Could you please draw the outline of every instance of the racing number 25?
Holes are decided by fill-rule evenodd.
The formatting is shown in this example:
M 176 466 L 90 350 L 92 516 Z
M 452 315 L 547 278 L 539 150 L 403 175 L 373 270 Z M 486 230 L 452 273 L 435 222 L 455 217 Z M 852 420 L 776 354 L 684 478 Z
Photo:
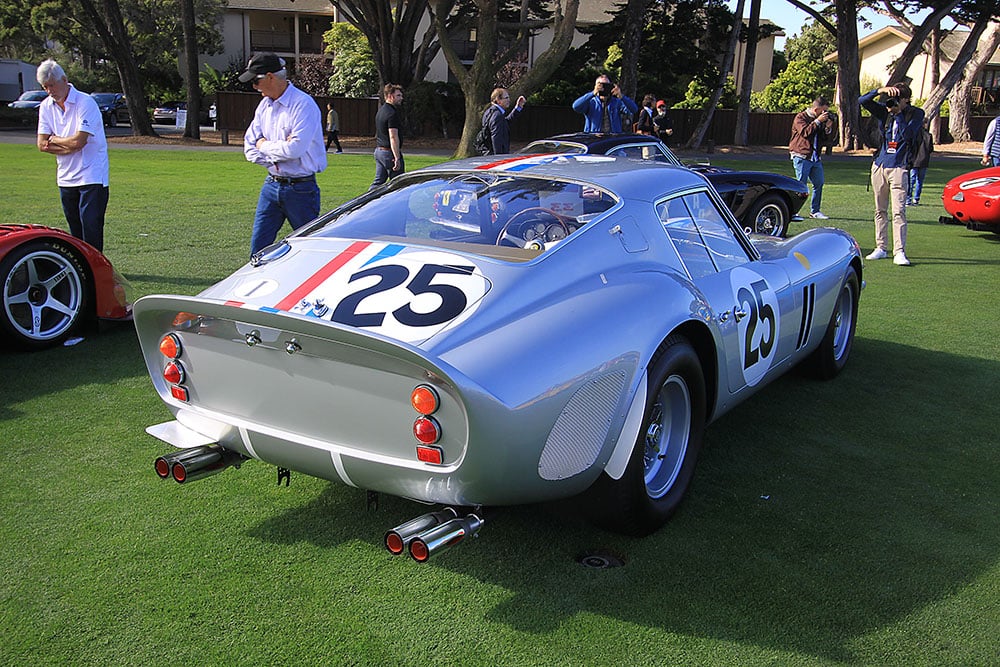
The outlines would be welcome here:
M 748 369 L 758 363 L 760 357 L 766 358 L 770 356 L 775 341 L 776 325 L 775 313 L 771 305 L 764 302 L 762 293 L 768 289 L 767 283 L 762 280 L 751 282 L 752 291 L 745 287 L 740 288 L 737 294 L 740 305 L 747 305 L 749 309 L 749 317 L 744 344 L 744 370 Z M 758 345 L 754 345 L 754 338 L 758 325 L 765 328 Z
M 461 289 L 451 284 L 432 284 L 432 280 L 439 274 L 451 274 L 470 275 L 474 270 L 474 266 L 455 266 L 435 264 L 428 264 L 421 267 L 406 287 L 415 297 L 424 294 L 435 294 L 441 299 L 438 307 L 426 313 L 414 311 L 409 303 L 392 311 L 392 316 L 401 324 L 411 327 L 422 327 L 438 325 L 450 321 L 463 312 L 467 304 L 467 297 Z M 383 311 L 359 313 L 358 308 L 363 300 L 371 296 L 400 286 L 411 276 L 408 267 L 393 264 L 375 266 L 355 273 L 350 278 L 350 282 L 374 275 L 379 277 L 378 283 L 349 295 L 340 301 L 331 317 L 332 321 L 356 327 L 381 327 L 387 313 Z

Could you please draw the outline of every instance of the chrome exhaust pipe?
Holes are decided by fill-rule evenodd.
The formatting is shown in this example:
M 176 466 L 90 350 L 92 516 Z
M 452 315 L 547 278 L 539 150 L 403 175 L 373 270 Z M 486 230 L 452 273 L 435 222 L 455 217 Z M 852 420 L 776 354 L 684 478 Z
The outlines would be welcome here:
M 226 449 L 219 445 L 209 445 L 186 449 L 158 458 L 155 462 L 155 468 L 158 475 L 164 478 L 168 475 L 179 483 L 192 482 L 215 474 L 229 467 L 234 466 L 238 467 L 244 458 L 239 453 Z
M 457 513 L 452 507 L 447 507 L 442 510 L 425 514 L 410 520 L 390 530 L 385 534 L 384 541 L 386 548 L 394 555 L 402 554 L 411 541 L 419 534 L 457 517 Z
M 459 543 L 466 537 L 477 535 L 485 521 L 475 514 L 470 514 L 464 517 L 453 519 L 430 529 L 414 537 L 409 544 L 409 553 L 414 560 L 422 563 L 427 561 L 433 553 L 442 551 Z
M 159 477 L 166 479 L 171 476 L 171 470 L 174 464 L 183 461 L 189 460 L 203 454 L 211 448 L 208 446 L 197 446 L 199 447 L 184 448 L 159 457 L 154 462 L 154 469 Z

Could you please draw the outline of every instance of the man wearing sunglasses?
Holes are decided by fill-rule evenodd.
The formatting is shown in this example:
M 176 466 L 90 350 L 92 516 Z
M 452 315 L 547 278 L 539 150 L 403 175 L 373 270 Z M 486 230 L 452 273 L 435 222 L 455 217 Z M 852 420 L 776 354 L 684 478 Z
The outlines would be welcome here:
M 268 173 L 261 189 L 255 216 L 251 241 L 251 256 L 273 243 L 286 218 L 294 231 L 319 216 L 320 192 L 315 175 L 326 168 L 327 160 L 323 137 L 322 114 L 314 99 L 288 81 L 285 61 L 273 53 L 262 53 L 253 57 L 239 79 L 243 83 L 251 82 L 262 97 L 244 137 L 244 152 L 247 160 L 265 167 Z

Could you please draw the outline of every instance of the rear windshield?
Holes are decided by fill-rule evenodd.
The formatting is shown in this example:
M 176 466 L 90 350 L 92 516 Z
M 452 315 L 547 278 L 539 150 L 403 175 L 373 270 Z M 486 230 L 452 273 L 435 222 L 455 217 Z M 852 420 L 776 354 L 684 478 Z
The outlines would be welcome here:
M 446 174 L 434 173 L 408 175 L 395 179 L 385 188 L 351 202 L 325 216 L 306 231 L 305 235 L 377 240 L 402 239 L 452 247 L 460 244 L 470 251 L 514 260 L 531 258 L 550 249 L 615 205 L 617 200 L 611 193 L 592 185 L 578 182 L 485 172 L 481 173 Z

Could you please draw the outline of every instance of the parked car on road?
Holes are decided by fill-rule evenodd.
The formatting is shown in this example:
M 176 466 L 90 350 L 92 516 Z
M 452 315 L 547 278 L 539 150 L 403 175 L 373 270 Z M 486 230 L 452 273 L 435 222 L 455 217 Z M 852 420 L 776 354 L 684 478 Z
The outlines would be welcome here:
M 789 239 L 746 235 L 709 181 L 687 168 L 599 155 L 478 156 L 407 173 L 331 211 L 254 256 L 248 265 L 196 296 L 150 295 L 135 303 L 136 330 L 153 386 L 176 419 L 147 428 L 148 433 L 178 449 L 155 460 L 156 474 L 184 484 L 255 458 L 279 467 L 279 476 L 295 471 L 363 489 L 446 506 L 387 532 L 386 548 L 419 560 L 480 530 L 484 508 L 581 496 L 596 523 L 636 536 L 656 530 L 677 509 L 692 477 L 706 425 L 798 365 L 824 379 L 837 375 L 851 355 L 863 270 L 857 242 L 841 229 L 812 228 Z
M 787 235 L 790 222 L 803 220 L 798 213 L 808 197 L 808 189 L 796 179 L 784 175 L 765 172 L 735 170 L 697 163 L 693 164 L 683 162 L 659 139 L 648 135 L 630 134 L 573 133 L 555 136 L 530 143 L 519 152 L 523 154 L 554 153 L 583 153 L 600 154 L 654 161 L 689 168 L 707 177 L 743 226 L 746 233 L 757 233 L 783 237 Z
M 120 124 L 130 124 L 130 117 L 124 95 L 120 93 L 92 93 L 91 95 L 97 102 L 103 116 L 105 126 L 114 127 Z
M 175 124 L 177 115 L 177 109 L 186 109 L 186 102 L 182 101 L 167 101 L 154 108 L 152 115 L 152 121 L 156 124 Z
M 154 109 L 152 116 L 153 123 L 174 125 L 176 122 L 177 112 L 180 110 L 187 110 L 186 101 L 168 101 L 159 106 Z M 206 124 L 210 118 L 209 106 L 205 104 L 201 104 L 199 124 Z
M 9 103 L 8 107 L 16 109 L 37 109 L 48 94 L 43 90 L 31 90 L 23 93 L 14 101 Z

